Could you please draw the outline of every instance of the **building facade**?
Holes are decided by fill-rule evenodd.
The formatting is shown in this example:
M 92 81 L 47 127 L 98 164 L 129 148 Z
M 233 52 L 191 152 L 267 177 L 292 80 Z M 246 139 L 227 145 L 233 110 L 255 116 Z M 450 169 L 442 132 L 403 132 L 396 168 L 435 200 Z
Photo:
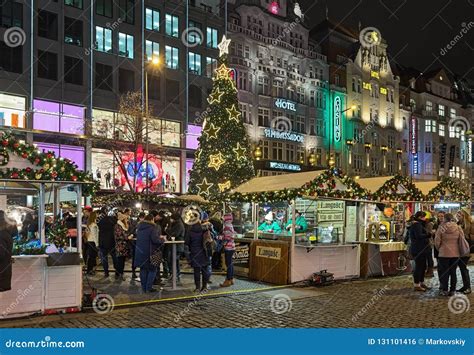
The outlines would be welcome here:
M 145 92 L 147 83 L 151 110 L 150 120 L 155 132 L 150 133 L 148 149 L 153 165 L 156 191 L 185 191 L 187 172 L 191 167 L 201 123 L 196 112 L 202 112 L 207 105 L 206 97 L 213 84 L 210 78 L 218 56 L 217 45 L 224 32 L 224 16 L 218 0 L 210 0 L 182 2 L 178 1 L 92 0 L 29 1 L 7 0 L 2 3 L 0 25 L 0 91 L 1 128 L 10 129 L 30 143 L 36 143 L 39 149 L 51 150 L 76 162 L 79 168 L 92 171 L 104 189 L 127 188 L 110 152 L 109 145 L 126 139 L 117 127 L 125 123 L 117 113 L 121 95 L 133 91 Z M 21 43 L 16 46 L 8 41 L 7 34 L 18 27 Z M 151 65 L 153 57 L 159 58 L 159 66 Z

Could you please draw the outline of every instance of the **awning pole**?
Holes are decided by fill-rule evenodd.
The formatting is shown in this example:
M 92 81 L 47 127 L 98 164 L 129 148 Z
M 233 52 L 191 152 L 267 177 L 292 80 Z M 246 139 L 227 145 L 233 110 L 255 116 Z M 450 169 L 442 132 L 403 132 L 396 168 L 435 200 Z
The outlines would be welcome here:
M 44 227 L 45 223 L 45 185 L 42 183 L 39 184 L 38 201 L 38 231 L 42 246 L 46 243 L 45 231 Z
M 82 186 L 77 184 L 76 189 L 76 220 L 77 236 L 76 240 L 78 253 L 82 255 Z

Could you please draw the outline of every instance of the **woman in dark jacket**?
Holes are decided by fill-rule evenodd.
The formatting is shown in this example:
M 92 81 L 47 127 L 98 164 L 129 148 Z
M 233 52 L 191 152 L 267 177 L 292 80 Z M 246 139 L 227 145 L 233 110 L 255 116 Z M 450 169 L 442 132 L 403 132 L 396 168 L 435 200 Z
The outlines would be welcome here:
M 17 230 L 16 226 L 7 219 L 4 211 L 0 211 L 0 292 L 3 292 L 11 290 L 12 268 L 13 237 L 17 235 Z
M 172 238 L 176 241 L 184 241 L 185 237 L 185 229 L 184 224 L 179 213 L 174 213 L 171 217 L 171 222 L 169 227 L 167 231 L 167 235 Z M 180 279 L 180 259 L 184 252 L 184 244 L 182 243 L 176 245 L 176 271 L 177 275 L 176 275 L 178 282 Z M 173 262 L 172 253 L 172 248 L 169 248 L 169 253 L 167 257 L 168 263 L 168 269 L 171 274 L 173 270 L 172 266 Z
M 109 266 L 108 255 L 110 254 L 112 258 L 114 269 L 117 270 L 117 263 L 115 249 L 115 245 L 114 228 L 117 221 L 116 221 L 114 217 L 108 215 L 106 209 L 102 209 L 101 214 L 98 219 L 99 237 L 99 254 L 104 271 L 105 277 L 109 277 Z
M 188 246 L 190 255 L 190 263 L 194 270 L 194 280 L 196 288 L 194 292 L 197 292 L 206 290 L 208 286 L 209 276 L 208 268 L 209 262 L 209 257 L 206 249 L 204 246 L 204 233 L 208 231 L 208 228 L 204 226 L 199 222 L 191 226 L 187 232 L 185 243 Z M 202 276 L 202 285 L 201 282 L 201 274 Z
M 163 243 L 160 237 L 160 228 L 153 221 L 153 215 L 148 214 L 143 221 L 138 224 L 136 231 L 136 237 L 135 260 L 136 266 L 140 267 L 140 279 L 143 292 L 154 292 L 153 285 L 157 272 L 157 266 L 153 265 L 150 259 L 153 254 Z
M 413 270 L 414 290 L 423 292 L 430 288 L 424 284 L 424 279 L 429 253 L 431 253 L 430 239 L 431 235 L 427 232 L 425 222 L 426 214 L 422 211 L 418 211 L 414 217 L 414 221 L 409 230 L 411 244 L 410 247 L 410 252 L 414 259 L 415 263 L 415 269 Z

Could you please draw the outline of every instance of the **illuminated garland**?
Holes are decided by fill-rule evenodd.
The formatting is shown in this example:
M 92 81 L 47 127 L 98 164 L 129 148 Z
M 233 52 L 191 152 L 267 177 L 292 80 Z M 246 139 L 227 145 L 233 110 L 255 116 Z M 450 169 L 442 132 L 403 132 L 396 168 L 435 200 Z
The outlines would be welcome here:
M 192 200 L 187 200 L 162 196 L 154 194 L 132 193 L 114 193 L 114 194 L 102 196 L 95 196 L 92 201 L 94 207 L 108 206 L 109 207 L 125 205 L 131 203 L 147 203 L 159 205 L 168 205 L 182 207 L 190 205 L 195 205 L 206 206 L 214 204 L 210 202 L 208 203 L 197 202 Z
M 414 184 L 409 177 L 397 175 L 385 182 L 382 187 L 372 194 L 372 200 L 381 201 L 424 201 L 425 199 L 423 194 Z M 399 193 L 397 190 L 400 185 L 406 190 L 406 193 Z
M 434 188 L 425 196 L 428 201 L 438 202 L 444 198 L 449 191 L 449 200 L 451 201 L 466 202 L 470 200 L 470 195 L 465 191 L 468 191 L 467 187 L 463 186 L 462 182 L 460 180 L 450 177 L 443 177 L 440 183 Z
M 12 168 L 0 168 L 0 179 L 42 180 L 61 181 L 76 181 L 88 183 L 83 186 L 83 195 L 87 196 L 95 193 L 99 187 L 99 183 L 93 179 L 91 174 L 77 170 L 77 165 L 73 164 L 69 159 L 63 158 L 56 158 L 54 152 L 49 151 L 45 153 L 40 151 L 33 145 L 22 143 L 9 133 L 5 132 L 0 136 L 0 154 L 3 158 L 3 163 L 0 165 L 6 165 L 10 159 L 10 154 L 13 153 L 37 166 L 38 170 L 28 167 L 24 169 Z
M 297 198 L 306 196 L 326 198 L 334 198 L 360 200 L 366 200 L 370 197 L 368 191 L 360 186 L 354 179 L 344 174 L 340 169 L 335 168 L 327 170 L 310 182 L 307 183 L 300 188 L 292 189 L 285 189 L 278 191 L 273 191 L 253 193 L 238 193 L 228 194 L 225 198 L 231 201 L 265 203 L 272 203 L 280 201 L 289 201 Z M 336 180 L 339 180 L 343 185 L 347 187 L 347 190 L 340 190 L 336 189 Z

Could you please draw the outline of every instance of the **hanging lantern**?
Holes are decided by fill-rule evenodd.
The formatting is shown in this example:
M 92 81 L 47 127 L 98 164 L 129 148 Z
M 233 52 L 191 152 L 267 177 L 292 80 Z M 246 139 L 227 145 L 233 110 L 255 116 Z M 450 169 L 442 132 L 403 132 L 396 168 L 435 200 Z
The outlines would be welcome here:
M 261 147 L 259 146 L 258 145 L 255 149 L 254 154 L 255 159 L 258 161 L 261 159 L 262 155 Z

